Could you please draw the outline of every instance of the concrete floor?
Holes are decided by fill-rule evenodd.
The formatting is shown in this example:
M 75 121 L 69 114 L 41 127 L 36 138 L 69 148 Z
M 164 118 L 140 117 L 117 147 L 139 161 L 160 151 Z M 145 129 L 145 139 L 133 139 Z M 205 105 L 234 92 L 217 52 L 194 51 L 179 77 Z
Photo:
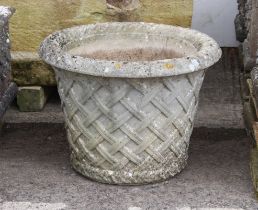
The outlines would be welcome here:
M 81 176 L 72 170 L 69 163 L 69 152 L 64 130 L 61 125 L 34 125 L 32 126 L 8 126 L 5 131 L 0 141 L 0 201 L 3 210 L 16 209 L 86 209 L 92 210 L 105 209 L 119 210 L 127 209 L 131 210 L 144 209 L 183 209 L 183 207 L 206 208 L 227 208 L 258 209 L 258 204 L 255 198 L 249 171 L 249 162 L 250 140 L 246 135 L 244 130 L 238 129 L 213 129 L 201 128 L 195 129 L 191 141 L 188 165 L 179 175 L 163 183 L 141 186 L 112 186 L 93 182 Z

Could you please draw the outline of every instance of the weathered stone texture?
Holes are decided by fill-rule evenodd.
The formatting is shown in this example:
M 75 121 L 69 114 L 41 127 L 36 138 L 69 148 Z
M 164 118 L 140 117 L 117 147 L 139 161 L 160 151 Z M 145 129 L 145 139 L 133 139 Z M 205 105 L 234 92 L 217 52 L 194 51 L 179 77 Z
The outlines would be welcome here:
M 68 138 L 71 148 L 71 161 L 75 170 L 92 179 L 102 182 L 116 184 L 138 184 L 151 183 L 167 179 L 182 170 L 186 162 L 188 144 L 193 125 L 193 119 L 197 108 L 199 91 L 204 78 L 205 70 L 219 60 L 221 56 L 221 50 L 216 42 L 208 36 L 193 30 L 159 24 L 137 23 L 105 23 L 92 26 L 83 26 L 56 33 L 46 38 L 43 42 L 39 52 L 41 57 L 54 68 L 57 76 L 58 88 L 65 117 Z M 84 59 L 75 55 L 95 54 L 87 50 L 94 46 L 94 51 L 103 52 L 88 59 Z M 163 52 L 173 52 L 174 58 L 158 60 L 162 53 L 157 53 L 161 48 Z M 118 54 L 122 54 L 123 61 L 114 61 L 105 58 L 113 54 L 117 60 Z M 146 59 L 152 49 L 155 53 L 152 59 Z M 110 38 L 117 40 L 118 45 L 111 45 Z M 141 48 L 141 54 L 134 53 Z M 64 52 L 68 52 L 69 56 L 63 56 Z M 144 58 L 145 62 L 136 63 Z M 77 46 L 85 46 L 83 50 Z M 105 59 L 100 61 L 97 56 Z M 155 46 L 150 50 L 149 45 Z
M 0 121 L 8 106 L 13 99 L 16 92 L 16 85 L 10 81 L 11 79 L 11 72 L 10 59 L 11 61 L 10 53 L 10 49 L 9 28 L 9 19 L 12 15 L 14 11 L 14 9 L 7 7 L 0 6 Z
M 252 4 L 252 0 L 238 0 L 238 5 L 239 3 L 238 10 L 239 8 L 239 13 L 236 18 L 235 21 L 236 32 L 237 38 L 240 42 L 243 42 L 247 37 L 248 32 L 250 27 L 251 13 Z
M 43 108 L 45 104 L 47 99 L 47 95 L 46 92 L 43 87 L 39 86 L 30 86 L 28 87 L 19 87 L 18 93 L 17 96 L 17 103 L 20 111 L 26 112 L 41 111 Z
M 242 49 L 243 63 L 245 71 L 251 71 L 253 67 L 257 64 L 258 52 L 258 21 L 257 23 L 258 17 L 258 1 L 256 0 L 239 0 L 239 14 L 236 18 L 236 29 L 237 37 L 239 41 L 243 42 L 241 46 Z
M 0 7 L 0 97 L 2 97 L 10 82 L 10 59 L 11 61 L 10 54 L 10 43 L 8 29 L 9 31 L 8 23 L 8 19 L 11 14 L 11 12 L 10 10 L 8 15 L 8 10 L 7 8 L 4 12 L 5 8 L 3 7 Z
M 258 21 L 258 0 L 239 0 L 239 5 L 240 15 L 242 15 L 242 23 L 240 22 L 238 23 L 240 28 L 242 27 L 242 32 L 237 30 L 237 35 L 239 39 L 242 43 L 242 50 L 243 64 L 245 77 L 252 77 L 249 79 L 247 79 L 247 83 L 249 90 L 249 96 L 245 99 L 244 106 L 244 116 L 247 129 L 252 136 L 254 140 L 253 144 L 255 145 L 251 152 L 251 173 L 255 190 L 257 196 L 258 194 L 258 178 L 257 180 L 258 174 L 257 166 L 258 154 L 257 146 L 258 142 L 258 90 L 258 71 L 257 67 L 258 63 Z M 243 80 L 243 85 L 245 82 Z M 237 24 L 237 18 L 236 21 Z
M 15 52 L 13 53 L 12 54 L 12 75 L 13 79 L 19 86 L 32 85 L 51 86 L 55 86 L 56 82 L 54 72 L 52 68 L 48 65 L 42 61 L 36 53 L 26 52 Z

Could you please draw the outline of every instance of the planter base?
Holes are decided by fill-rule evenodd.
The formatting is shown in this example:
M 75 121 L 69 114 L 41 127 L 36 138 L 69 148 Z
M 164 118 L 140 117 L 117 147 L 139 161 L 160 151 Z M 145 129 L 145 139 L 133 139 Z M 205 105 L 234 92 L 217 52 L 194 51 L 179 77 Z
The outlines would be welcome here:
M 86 163 L 82 163 L 77 159 L 75 154 L 73 152 L 71 155 L 71 163 L 74 169 L 81 174 L 93 180 L 103 183 L 123 185 L 138 185 L 155 183 L 164 181 L 174 176 L 183 170 L 186 166 L 188 157 L 187 153 L 183 155 L 176 160 L 176 162 L 174 158 L 167 157 L 167 162 L 163 166 L 163 167 L 158 170 L 140 171 L 133 172 L 121 170 L 121 171 L 104 170 L 99 168 L 94 167 Z

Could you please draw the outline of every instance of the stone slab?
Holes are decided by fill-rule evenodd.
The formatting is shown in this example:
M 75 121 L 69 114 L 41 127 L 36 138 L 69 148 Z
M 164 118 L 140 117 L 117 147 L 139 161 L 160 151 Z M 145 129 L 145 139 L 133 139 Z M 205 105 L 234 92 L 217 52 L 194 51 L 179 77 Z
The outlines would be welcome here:
M 40 59 L 37 53 L 31 52 L 15 52 L 13 53 L 12 54 L 12 75 L 13 81 L 14 81 L 20 86 L 32 85 L 47 86 L 55 86 L 56 82 L 54 72 L 52 68 Z

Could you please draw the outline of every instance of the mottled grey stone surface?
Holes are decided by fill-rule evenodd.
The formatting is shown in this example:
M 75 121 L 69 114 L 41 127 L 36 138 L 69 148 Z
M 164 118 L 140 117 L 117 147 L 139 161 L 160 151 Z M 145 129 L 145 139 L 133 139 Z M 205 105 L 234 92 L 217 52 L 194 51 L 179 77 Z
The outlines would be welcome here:
M 9 28 L 9 19 L 14 12 L 14 9 L 12 8 L 0 6 L 0 121 L 8 106 L 14 97 L 17 90 L 15 84 L 11 83 L 11 71 L 10 60 L 11 62 L 10 49 Z
M 249 29 L 250 25 L 249 27 L 251 16 L 250 18 L 251 14 L 250 14 L 252 6 L 252 0 L 238 0 L 238 5 L 239 13 L 236 17 L 235 21 L 235 25 L 237 38 L 238 41 L 243 42 L 247 37 Z
M 239 6 L 239 13 L 236 18 L 235 21 L 236 33 L 237 39 L 241 42 L 241 50 L 243 61 L 243 65 L 244 69 L 246 72 L 250 72 L 255 65 L 257 64 L 258 60 L 258 26 L 257 28 L 258 22 L 257 23 L 258 17 L 258 5 L 256 0 L 238 0 Z
M 218 61 L 221 56 L 221 51 L 217 43 L 209 36 L 194 30 L 185 28 L 159 24 L 145 23 L 140 22 L 138 23 L 109 23 L 95 24 L 75 27 L 54 33 L 43 41 L 40 48 L 39 53 L 43 60 L 54 67 L 66 71 L 88 75 L 105 77 L 138 78 L 164 77 L 184 74 L 206 69 Z M 179 58 L 175 58 L 149 61 L 129 62 L 115 62 L 111 60 L 103 60 L 87 58 L 69 53 L 68 50 L 77 47 L 86 42 L 97 42 L 99 38 L 112 40 L 116 36 L 121 36 L 121 38 L 136 40 L 147 43 L 150 47 L 158 39 L 162 40 L 163 47 L 166 47 L 166 40 L 170 44 L 175 44 L 172 49 L 177 51 L 181 51 L 183 56 Z M 110 46 L 113 46 L 111 41 Z
M 189 141 L 193 126 L 193 120 L 197 109 L 199 92 L 203 81 L 205 70 L 219 60 L 221 56 L 221 51 L 217 43 L 210 37 L 194 30 L 166 25 L 143 23 L 103 23 L 76 27 L 57 32 L 44 39 L 39 51 L 40 55 L 46 62 L 54 67 L 58 84 L 58 89 L 63 105 L 68 138 L 71 148 L 71 161 L 74 168 L 83 175 L 100 182 L 116 184 L 143 184 L 161 181 L 173 176 L 181 171 L 186 164 Z
M 0 65 L 0 92 L 0 96 L 2 96 L 7 86 L 10 82 L 10 69 L 11 71 L 10 62 L 11 58 L 10 53 L 10 48 L 9 29 L 9 19 L 13 12 L 14 11 L 10 8 L 6 7 L 1 7 L 0 5 Z

